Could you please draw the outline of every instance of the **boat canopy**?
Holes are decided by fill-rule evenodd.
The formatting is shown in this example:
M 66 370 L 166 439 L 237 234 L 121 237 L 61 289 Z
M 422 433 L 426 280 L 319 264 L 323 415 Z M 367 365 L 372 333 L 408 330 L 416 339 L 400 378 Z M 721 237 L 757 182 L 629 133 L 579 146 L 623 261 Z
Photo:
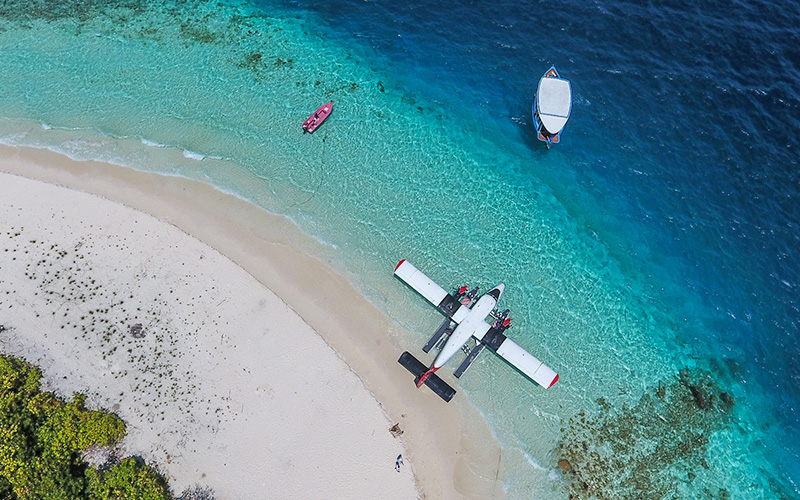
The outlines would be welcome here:
M 537 95 L 538 111 L 541 122 L 548 132 L 555 135 L 561 131 L 567 122 L 571 111 L 572 95 L 570 81 L 559 78 L 545 77 L 540 80 Z

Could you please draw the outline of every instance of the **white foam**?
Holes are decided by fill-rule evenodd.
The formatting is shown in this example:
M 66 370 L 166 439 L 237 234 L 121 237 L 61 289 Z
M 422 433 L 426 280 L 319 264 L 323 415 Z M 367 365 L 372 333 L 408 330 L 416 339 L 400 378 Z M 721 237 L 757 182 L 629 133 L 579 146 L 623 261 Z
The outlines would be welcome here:
M 11 146 L 16 146 L 22 144 L 27 135 L 23 132 L 24 133 L 19 133 L 0 136 L 0 144 Z
M 526 460 L 531 464 L 534 469 L 547 473 L 547 478 L 552 481 L 560 481 L 563 479 L 561 473 L 557 470 L 553 468 L 543 466 L 530 455 L 527 453 L 523 453 Z
M 167 146 L 165 145 L 157 142 L 142 138 L 141 140 L 142 144 L 143 144 L 149 147 L 163 148 Z
M 547 472 L 552 470 L 549 468 L 545 467 L 540 464 L 537 460 L 527 453 L 524 453 L 524 456 L 527 461 L 532 465 L 534 469 Z
M 192 159 L 199 161 L 201 161 L 205 159 L 205 155 L 187 150 L 183 150 L 183 156 L 187 158 Z

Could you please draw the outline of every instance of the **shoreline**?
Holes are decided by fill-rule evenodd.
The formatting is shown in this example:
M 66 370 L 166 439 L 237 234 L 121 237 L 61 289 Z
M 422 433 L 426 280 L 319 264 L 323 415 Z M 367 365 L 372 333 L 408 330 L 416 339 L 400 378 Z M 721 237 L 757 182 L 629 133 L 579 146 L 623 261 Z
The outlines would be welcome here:
M 72 160 L 65 156 L 48 150 L 2 145 L 0 149 L 0 171 L 96 195 L 145 213 L 171 225 L 217 251 L 242 269 L 273 293 L 313 329 L 359 379 L 391 421 L 399 424 L 404 433 L 401 438 L 406 448 L 406 466 L 412 466 L 419 494 L 425 498 L 503 498 L 500 448 L 477 409 L 463 401 L 445 404 L 429 391 L 417 391 L 406 372 L 395 360 L 403 349 L 395 343 L 398 327 L 368 301 L 345 279 L 312 255 L 324 253 L 322 247 L 285 218 L 271 214 L 237 197 L 219 192 L 209 185 L 187 179 L 153 174 L 101 162 Z M 297 366 L 295 376 L 302 378 L 308 371 L 307 367 Z

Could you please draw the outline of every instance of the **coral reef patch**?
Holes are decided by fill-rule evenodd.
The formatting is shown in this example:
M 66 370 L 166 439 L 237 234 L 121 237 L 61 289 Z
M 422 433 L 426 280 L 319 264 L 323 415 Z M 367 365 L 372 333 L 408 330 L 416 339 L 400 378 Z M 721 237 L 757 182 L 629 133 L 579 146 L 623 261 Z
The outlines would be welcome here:
M 562 430 L 562 439 L 558 447 L 558 466 L 567 481 L 571 500 L 625 498 L 648 499 L 681 499 L 681 485 L 689 484 L 710 467 L 706 459 L 707 447 L 711 434 L 732 425 L 736 400 L 730 394 L 721 388 L 711 372 L 699 369 L 683 369 L 675 376 L 663 381 L 642 396 L 633 408 L 625 405 L 618 411 L 602 398 L 597 400 L 598 412 L 592 416 L 583 411 L 572 417 Z M 708 498 L 724 499 L 730 496 L 724 488 L 707 488 Z

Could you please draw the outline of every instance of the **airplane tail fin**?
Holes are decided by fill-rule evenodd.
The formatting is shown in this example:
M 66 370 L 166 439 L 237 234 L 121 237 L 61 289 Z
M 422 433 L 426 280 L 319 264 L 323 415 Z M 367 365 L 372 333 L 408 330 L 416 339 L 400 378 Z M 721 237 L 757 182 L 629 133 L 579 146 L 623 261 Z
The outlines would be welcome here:
M 452 399 L 456 392 L 455 390 L 434 373 L 434 369 L 429 369 L 408 352 L 404 352 L 397 361 L 415 376 L 419 388 L 423 383 L 446 402 L 448 402 Z

